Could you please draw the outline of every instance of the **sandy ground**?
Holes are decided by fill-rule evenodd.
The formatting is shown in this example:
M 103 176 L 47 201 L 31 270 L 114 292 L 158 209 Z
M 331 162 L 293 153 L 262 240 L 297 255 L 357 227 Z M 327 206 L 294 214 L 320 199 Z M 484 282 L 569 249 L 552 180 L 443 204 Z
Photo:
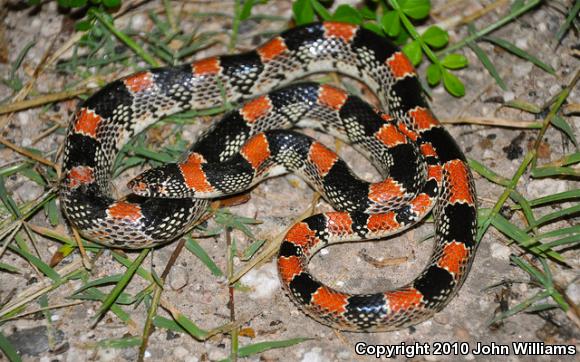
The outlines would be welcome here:
M 479 247 L 478 254 L 468 279 L 457 297 L 432 319 L 414 327 L 390 333 L 361 334 L 337 332 L 310 319 L 296 309 L 280 288 L 274 263 L 270 262 L 251 272 L 242 282 L 250 288 L 235 293 L 235 313 L 256 336 L 240 336 L 240 345 L 308 336 L 310 340 L 288 348 L 268 351 L 248 359 L 269 361 L 284 360 L 321 361 L 344 360 L 374 360 L 355 353 L 355 343 L 387 345 L 429 344 L 433 353 L 437 342 L 467 344 L 472 350 L 479 343 L 543 342 L 578 346 L 579 332 L 576 325 L 559 309 L 536 314 L 522 313 L 490 327 L 489 322 L 500 308 L 500 300 L 512 307 L 539 291 L 530 285 L 528 275 L 510 263 L 510 254 L 519 254 L 521 250 L 508 244 L 505 236 L 490 228 Z M 541 106 L 568 84 L 580 64 L 573 54 L 579 43 L 578 35 L 571 31 L 558 47 L 554 36 L 565 17 L 557 10 L 571 1 L 559 1 L 551 6 L 543 5 L 496 31 L 493 35 L 507 39 L 557 69 L 554 77 L 528 62 L 487 43 L 479 43 L 491 58 L 508 86 L 508 92 L 499 88 L 470 50 L 459 51 L 469 58 L 470 66 L 456 73 L 467 85 L 467 95 L 459 99 L 450 96 L 440 87 L 432 90 L 431 108 L 442 120 L 458 117 L 492 117 L 518 121 L 535 121 L 534 115 L 502 106 L 503 102 L 518 99 Z M 51 318 L 52 332 L 47 336 L 45 316 L 36 314 L 1 324 L 0 329 L 29 361 L 132 360 L 137 358 L 138 348 L 94 348 L 95 342 L 139 334 L 147 314 L 146 305 L 123 307 L 138 325 L 136 333 L 110 312 L 93 330 L 88 326 L 99 304 L 86 302 L 75 306 L 54 310 Z M 417 242 L 432 232 L 432 223 L 426 223 L 393 239 L 332 247 L 314 257 L 311 264 L 314 274 L 333 287 L 358 292 L 384 290 L 410 281 L 426 264 L 433 242 Z M 14 0 L 4 12 L 0 27 L 2 55 L 6 57 L 0 64 L 0 79 L 10 77 L 11 65 L 26 44 L 35 41 L 17 72 L 22 79 L 28 79 L 53 42 L 56 50 L 73 36 L 70 18 L 58 12 L 53 1 L 37 9 L 23 8 Z M 227 323 L 230 315 L 228 287 L 223 278 L 217 278 L 190 253 L 183 250 L 169 275 L 163 297 L 200 326 L 208 329 Z M 262 220 L 261 224 L 251 228 L 259 239 L 271 239 L 292 223 L 311 201 L 313 194 L 306 184 L 293 176 L 271 179 L 255 188 L 248 203 L 230 208 L 233 213 Z M 448 128 L 467 155 L 508 178 L 513 175 L 536 136 L 536 131 L 469 125 L 455 125 Z M 51 106 L 18 112 L 4 121 L 1 136 L 18 145 L 35 147 L 54 156 L 64 140 L 63 128 L 36 141 L 38 135 L 55 124 L 66 125 L 77 102 L 65 101 Z M 230 335 L 219 334 L 202 343 L 187 335 L 158 328 L 152 334 L 146 354 L 146 360 L 181 361 L 213 361 L 227 358 L 230 348 Z M 21 268 L 23 274 L 0 273 L 0 302 L 42 280 L 19 256 L 7 252 L 0 261 Z M 555 279 L 577 305 L 580 301 L 578 281 L 579 250 L 570 249 L 562 252 L 569 266 L 550 264 Z M 533 179 L 526 173 L 518 185 L 517 190 L 530 199 L 579 187 L 573 180 Z M 285 22 L 247 21 L 240 29 L 239 50 L 250 49 L 263 40 L 256 33 L 267 30 L 274 33 L 286 27 Z M 557 130 L 550 128 L 545 135 L 545 146 L 539 162 L 546 163 L 574 151 L 574 146 Z M 463 1 L 433 1 L 438 21 L 472 13 L 483 7 L 478 0 Z M 43 192 L 43 188 L 21 176 L 6 179 L 7 189 L 18 203 L 33 199 Z M 56 92 L 73 80 L 59 74 L 50 66 L 41 72 L 31 94 Z M 222 31 L 231 27 L 231 20 L 220 17 L 185 17 L 179 25 L 183 30 L 194 29 Z M 200 244 L 223 271 L 226 267 L 226 243 L 223 232 L 219 237 L 200 239 Z M 98 259 L 90 275 L 91 280 L 125 271 L 106 250 Z M 476 175 L 479 202 L 482 207 L 492 207 L 503 189 Z M 147 32 L 153 25 L 145 10 L 163 8 L 156 1 L 124 17 L 121 25 L 130 20 L 134 29 Z M 233 13 L 231 2 L 193 2 L 183 10 L 187 14 L 216 11 Z M 364 177 L 373 178 L 374 170 L 348 147 L 340 147 L 340 154 Z M 143 266 L 161 273 L 176 243 L 154 251 Z M 49 305 L 71 302 L 67 297 L 83 283 L 76 279 L 47 294 Z M 412 358 L 416 360 L 494 360 L 499 357 L 432 353 Z M 283 0 L 255 7 L 255 13 L 274 14 L 290 18 L 290 5 Z M 478 29 L 492 23 L 506 13 L 508 4 L 501 5 L 473 23 Z M 60 244 L 38 237 L 38 252 L 48 262 Z M 406 262 L 378 268 L 368 263 L 365 254 L 384 259 L 406 257 Z M 500 360 L 554 360 L 551 356 L 541 355 L 522 357 L 512 352 Z M 225 47 L 218 44 L 195 54 L 192 59 L 225 52 Z M 190 140 L 209 122 L 205 121 L 185 128 L 184 138 Z M 0 152 L 0 164 L 4 165 L 21 157 L 4 147 Z M 134 295 L 148 284 L 136 276 L 126 290 Z M 233 235 L 241 251 L 251 242 L 244 234 L 234 230 Z M 466 37 L 465 26 L 450 30 L 451 41 Z M 117 183 L 120 194 L 124 192 L 124 180 L 142 170 L 134 169 L 124 174 Z M 32 218 L 31 223 L 49 227 L 43 212 Z M 578 223 L 577 217 L 550 225 L 554 229 Z M 580 94 L 577 87 L 568 97 L 568 103 L 580 103 Z M 567 117 L 576 135 L 580 135 L 578 118 Z M 0 99 L 5 99 L 13 92 L 0 83 Z M 58 231 L 70 232 L 63 215 Z M 324 135 L 317 136 L 328 145 L 334 145 L 333 139 Z M 75 253 L 63 261 L 65 265 L 80 257 Z M 110 74 L 109 81 L 133 70 L 127 69 L 120 74 Z M 555 208 L 547 207 L 536 212 L 541 215 Z M 236 258 L 234 267 L 239 268 L 245 263 Z M 38 308 L 34 300 L 28 310 Z M 321 204 L 318 210 L 327 210 L 328 206 Z M 424 75 L 424 64 L 418 71 Z M 61 58 L 71 57 L 68 51 Z

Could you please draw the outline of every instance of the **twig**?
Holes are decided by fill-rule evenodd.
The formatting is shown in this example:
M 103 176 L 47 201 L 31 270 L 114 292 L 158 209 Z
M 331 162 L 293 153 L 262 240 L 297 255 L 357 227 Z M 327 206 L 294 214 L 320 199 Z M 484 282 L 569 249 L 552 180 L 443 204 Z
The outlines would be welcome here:
M 31 99 L 24 100 L 11 103 L 0 107 L 0 114 L 10 113 L 40 106 L 45 104 L 72 98 L 78 95 L 83 94 L 90 90 L 92 87 L 83 87 L 83 88 L 53 93 L 44 95 Z
M 231 235 L 231 230 L 228 226 L 225 231 L 226 241 L 226 247 L 228 252 L 227 259 L 227 269 L 226 274 L 228 279 L 232 278 L 234 269 L 233 262 L 233 249 Z M 230 358 L 233 362 L 237 361 L 238 343 L 238 329 L 236 326 L 231 332 L 231 339 Z M 228 305 L 230 312 L 230 322 L 235 324 L 236 320 L 235 309 L 234 288 L 233 284 L 228 284 L 228 290 L 229 298 Z
M 83 263 L 83 266 L 88 270 L 92 270 L 92 265 L 88 256 L 85 249 L 79 233 L 76 228 L 77 227 L 72 227 L 73 235 L 79 249 Z
M 59 166 L 52 162 L 27 150 L 18 146 L 7 140 L 1 137 L 0 138 L 0 142 L 9 148 L 10 148 L 16 152 L 43 164 L 53 168 L 55 170 L 59 168 Z

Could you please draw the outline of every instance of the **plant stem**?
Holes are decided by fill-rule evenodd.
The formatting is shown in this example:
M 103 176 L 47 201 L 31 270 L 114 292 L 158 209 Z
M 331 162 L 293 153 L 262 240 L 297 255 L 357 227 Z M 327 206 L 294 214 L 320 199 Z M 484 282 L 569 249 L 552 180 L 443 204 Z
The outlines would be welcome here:
M 413 25 L 404 13 L 398 4 L 397 0 L 389 0 L 389 3 L 398 14 L 400 19 L 409 33 L 420 45 L 424 53 L 425 53 L 432 63 L 436 64 L 440 68 L 442 68 L 438 58 L 429 47 L 423 40 Z
M 237 42 L 237 39 L 239 30 L 239 26 L 241 21 L 240 16 L 241 18 L 241 9 L 240 0 L 235 0 L 234 5 L 234 15 L 232 27 L 232 32 L 228 46 L 228 50 L 231 51 L 233 50 Z

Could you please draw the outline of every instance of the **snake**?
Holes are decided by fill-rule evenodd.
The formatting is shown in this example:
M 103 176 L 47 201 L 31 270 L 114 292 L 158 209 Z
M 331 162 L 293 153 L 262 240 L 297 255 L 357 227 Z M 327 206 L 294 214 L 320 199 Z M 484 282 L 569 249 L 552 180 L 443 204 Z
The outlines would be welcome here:
M 206 211 L 213 198 L 243 192 L 264 179 L 289 172 L 302 176 L 335 210 L 310 216 L 290 227 L 283 238 L 276 261 L 282 287 L 300 309 L 315 320 L 339 330 L 368 332 L 396 330 L 425 321 L 444 308 L 460 288 L 469 273 L 476 251 L 477 201 L 473 177 L 462 150 L 433 114 L 424 98 L 421 85 L 413 65 L 400 49 L 384 37 L 363 27 L 342 22 L 322 22 L 297 26 L 281 33 L 253 50 L 239 54 L 215 56 L 181 65 L 144 70 L 112 82 L 100 89 L 80 105 L 72 118 L 65 140 L 60 198 L 65 213 L 72 224 L 83 236 L 107 247 L 133 249 L 156 247 L 174 240 L 192 228 Z M 309 258 L 330 244 L 385 238 L 415 225 L 432 211 L 435 231 L 433 251 L 426 266 L 413 281 L 395 289 L 375 293 L 353 294 L 334 289 L 317 280 L 308 270 Z M 125 144 L 133 137 L 163 117 L 186 110 L 218 107 L 245 101 L 201 134 L 182 159 L 144 172 L 128 182 L 132 193 L 120 198 L 113 196 L 112 173 L 116 158 Z M 378 183 L 360 179 L 334 151 L 312 138 L 290 128 L 311 127 L 347 141 L 374 165 L 383 177 Z M 359 80 L 371 90 L 380 102 L 380 109 L 333 85 L 310 82 L 293 82 L 312 73 L 334 72 Z

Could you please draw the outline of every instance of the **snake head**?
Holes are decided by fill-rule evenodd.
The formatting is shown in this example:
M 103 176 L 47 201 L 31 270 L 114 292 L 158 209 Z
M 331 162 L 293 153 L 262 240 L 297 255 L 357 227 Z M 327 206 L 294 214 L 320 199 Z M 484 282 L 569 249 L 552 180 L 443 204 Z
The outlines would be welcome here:
M 189 197 L 184 193 L 188 192 L 184 188 L 183 180 L 181 180 L 179 170 L 176 164 L 170 164 L 145 171 L 128 182 L 127 186 L 135 194 L 146 197 L 171 198 L 180 198 Z

